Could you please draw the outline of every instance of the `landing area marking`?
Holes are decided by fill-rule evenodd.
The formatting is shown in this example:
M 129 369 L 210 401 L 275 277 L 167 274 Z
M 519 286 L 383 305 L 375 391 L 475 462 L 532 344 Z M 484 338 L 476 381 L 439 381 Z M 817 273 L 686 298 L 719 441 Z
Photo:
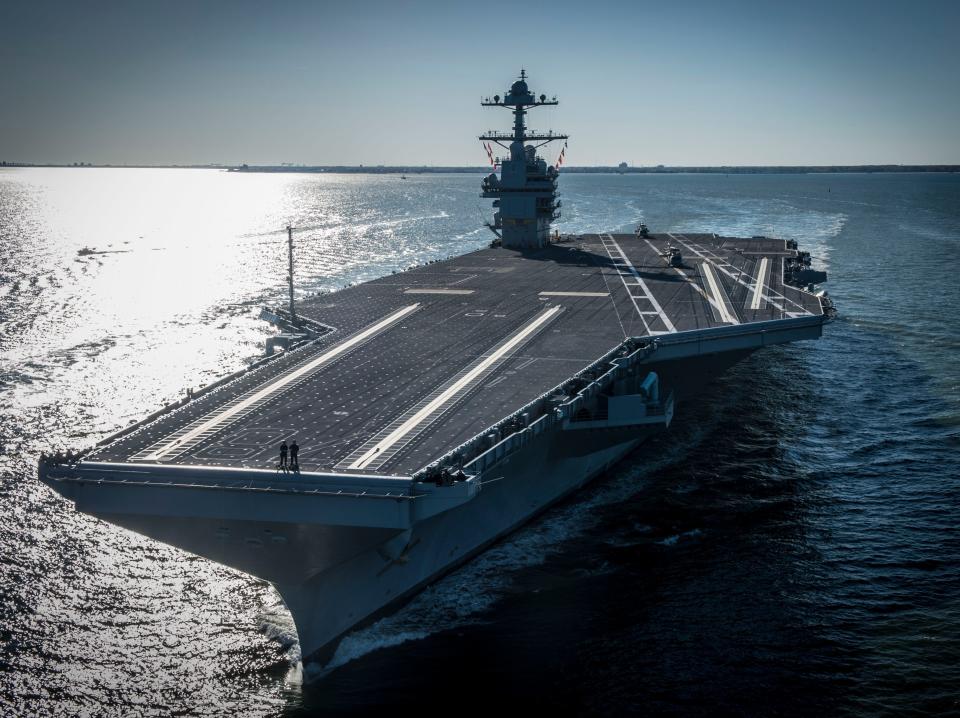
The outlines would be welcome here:
M 765 255 L 759 263 L 759 267 L 755 282 L 751 304 L 751 309 L 756 310 L 760 310 L 763 290 L 766 284 L 767 278 L 767 272 L 769 261 Z
M 415 430 L 430 417 L 448 406 L 462 390 L 466 389 L 480 376 L 553 318 L 561 309 L 560 305 L 542 311 L 537 316 L 431 400 L 380 439 L 360 456 L 346 467 L 350 469 L 376 469 L 388 460 L 393 454 L 388 453 L 391 448 Z
M 732 309 L 729 305 L 729 301 L 710 265 L 706 262 L 702 262 L 701 267 L 707 279 L 711 294 L 715 298 L 716 302 L 714 303 L 720 315 L 721 321 L 731 324 L 739 324 L 739 321 L 733 316 Z
M 750 284 L 707 256 L 707 254 L 715 254 L 700 245 L 693 246 L 672 234 L 667 234 L 673 239 L 706 262 L 710 262 L 714 267 L 723 272 L 736 282 L 750 290 L 755 289 Z M 761 288 L 761 298 L 782 312 L 787 313 L 785 305 L 776 300 L 783 300 L 797 307 L 802 311 L 793 313 L 799 316 L 805 316 L 813 314 L 803 304 L 787 297 L 784 293 L 776 291 L 768 285 Z M 684 235 L 679 236 L 687 239 Z
M 648 334 L 652 335 L 677 332 L 676 328 L 662 308 L 645 282 L 611 234 L 600 235 L 600 239 L 618 274 L 637 313 L 640 317 Z M 658 315 L 667 330 L 666 332 L 651 329 L 646 317 L 654 314 Z M 648 301 L 653 311 L 643 311 L 637 303 L 638 299 L 642 301 Z M 630 290 L 631 286 L 639 287 L 644 296 L 636 296 Z M 627 276 L 633 279 L 632 283 L 627 283 Z
M 248 396 L 225 408 L 219 409 L 185 432 L 142 457 L 145 461 L 160 461 L 180 454 L 192 447 L 192 441 L 222 428 L 233 419 L 268 399 L 289 385 L 315 372 L 352 348 L 387 329 L 399 320 L 414 312 L 421 305 L 413 304 L 396 311 L 375 324 L 356 334 L 312 360 L 290 372 L 282 375 Z
M 413 288 L 404 290 L 404 294 L 412 295 L 413 294 L 426 294 L 449 295 L 468 295 L 473 294 L 475 290 L 441 289 L 422 288 L 422 289 Z

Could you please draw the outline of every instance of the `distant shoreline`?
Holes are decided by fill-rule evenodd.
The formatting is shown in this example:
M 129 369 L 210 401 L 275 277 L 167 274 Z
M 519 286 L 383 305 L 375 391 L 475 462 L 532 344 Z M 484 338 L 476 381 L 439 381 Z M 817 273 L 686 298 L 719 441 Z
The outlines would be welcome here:
M 562 169 L 563 174 L 807 174 L 862 173 L 960 173 L 960 165 L 847 165 L 825 166 L 649 166 L 635 167 L 597 166 L 569 166 Z M 491 169 L 487 166 L 342 166 L 258 165 L 221 165 L 215 164 L 193 165 L 101 165 L 87 163 L 65 164 L 45 164 L 2 162 L 0 168 L 64 168 L 79 169 L 102 168 L 143 169 L 215 169 L 233 172 L 260 173 L 319 173 L 342 174 L 399 174 L 403 175 L 460 173 L 475 174 L 487 174 Z

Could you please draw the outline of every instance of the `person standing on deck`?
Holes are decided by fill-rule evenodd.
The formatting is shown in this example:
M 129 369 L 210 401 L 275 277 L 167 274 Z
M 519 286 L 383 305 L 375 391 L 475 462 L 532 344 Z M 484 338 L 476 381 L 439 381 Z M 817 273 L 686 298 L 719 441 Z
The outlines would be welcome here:
M 295 438 L 289 448 L 290 454 L 290 467 L 295 471 L 299 472 L 299 466 L 298 459 L 299 447 L 295 440 Z
M 288 447 L 284 439 L 280 447 L 280 457 L 279 468 L 286 470 L 287 465 L 287 461 Z

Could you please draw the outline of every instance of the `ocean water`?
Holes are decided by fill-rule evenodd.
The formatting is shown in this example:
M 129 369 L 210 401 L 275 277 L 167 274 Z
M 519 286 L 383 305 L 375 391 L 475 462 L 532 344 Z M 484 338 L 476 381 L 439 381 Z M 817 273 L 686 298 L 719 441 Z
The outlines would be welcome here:
M 35 458 L 43 449 L 87 446 L 182 394 L 259 356 L 269 329 L 256 318 L 259 306 L 284 298 L 285 224 L 296 225 L 298 293 L 328 290 L 484 245 L 489 240 L 476 176 L 257 175 L 200 170 L 0 169 L 0 715 L 297 715 L 359 712 L 401 706 L 432 712 L 517 709 L 601 714 L 960 715 L 960 285 L 954 268 L 960 249 L 960 175 L 563 175 L 564 231 L 629 230 L 643 220 L 655 231 L 701 231 L 796 238 L 831 275 L 827 286 L 841 313 L 822 340 L 765 350 L 737 366 L 696 401 L 680 406 L 671 432 L 640 449 L 599 480 L 423 592 L 394 614 L 348 635 L 328 666 L 301 666 L 293 625 L 274 591 L 265 583 L 77 513 L 35 479 Z

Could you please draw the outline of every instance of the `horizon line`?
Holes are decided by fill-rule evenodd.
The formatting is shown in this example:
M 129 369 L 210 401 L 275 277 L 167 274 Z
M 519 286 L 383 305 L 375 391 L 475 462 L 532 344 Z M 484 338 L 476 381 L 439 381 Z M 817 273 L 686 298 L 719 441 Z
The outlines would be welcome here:
M 0 161 L 0 168 L 143 169 L 218 169 L 238 172 L 293 173 L 402 173 L 459 173 L 496 171 L 488 165 L 412 165 L 406 164 L 350 165 L 342 164 L 320 165 L 287 163 L 255 165 L 224 163 L 191 163 L 187 164 L 167 163 L 89 163 L 85 162 L 57 163 L 16 162 Z M 761 164 L 727 165 L 630 165 L 623 163 L 617 165 L 570 165 L 563 168 L 562 173 L 604 172 L 645 174 L 686 172 L 690 173 L 769 172 L 815 173 L 836 172 L 939 172 L 951 173 L 960 171 L 960 164 L 946 163 L 929 163 L 919 164 L 885 163 L 817 165 L 765 165 Z

